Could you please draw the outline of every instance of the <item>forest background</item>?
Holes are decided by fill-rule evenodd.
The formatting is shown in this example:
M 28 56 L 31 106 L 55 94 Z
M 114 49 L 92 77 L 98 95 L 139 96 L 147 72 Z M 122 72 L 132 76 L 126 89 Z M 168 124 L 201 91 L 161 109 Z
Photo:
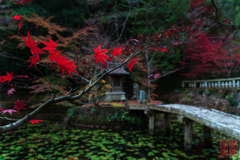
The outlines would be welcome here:
M 16 15 L 22 15 L 23 24 L 21 32 L 26 36 L 28 29 L 31 33 L 32 38 L 38 41 L 48 41 L 48 36 L 54 41 L 58 41 L 58 50 L 63 50 L 65 55 L 69 58 L 88 64 L 95 61 L 91 56 L 93 53 L 93 47 L 96 47 L 103 42 L 102 48 L 106 48 L 113 47 L 117 48 L 122 44 L 127 44 L 129 39 L 135 39 L 140 35 L 149 36 L 155 33 L 166 33 L 170 38 L 178 27 L 203 30 L 215 21 L 214 13 L 215 9 L 210 0 L 168 0 L 162 6 L 158 0 L 73 0 L 69 1 L 61 0 L 47 0 L 49 1 L 35 0 L 33 4 L 23 5 L 9 4 L 8 0 L 2 0 L 0 10 L 0 55 L 0 75 L 5 74 L 5 71 L 12 71 L 21 75 L 26 75 L 26 70 L 30 65 L 20 65 L 17 60 L 12 59 L 6 56 L 5 52 L 10 53 L 15 53 L 15 56 L 24 59 L 28 59 L 29 52 L 21 36 L 18 35 L 18 23 L 11 18 Z M 147 60 L 152 57 L 151 66 L 151 75 L 160 74 L 151 85 L 151 98 L 156 99 L 162 91 L 180 88 L 182 79 L 200 79 L 234 77 L 238 77 L 239 73 L 239 27 L 230 24 L 239 24 L 240 20 L 240 13 L 239 12 L 240 2 L 236 0 L 217 0 L 218 10 L 218 20 L 228 25 L 223 26 L 219 24 L 197 37 L 191 42 L 174 43 L 172 40 L 164 46 L 168 48 L 168 52 L 157 51 L 157 55 L 148 50 L 142 55 L 138 56 L 137 62 L 130 75 L 125 77 L 124 90 L 127 88 L 133 88 L 131 83 L 136 82 L 140 84 L 140 89 L 147 90 L 149 77 Z M 36 75 L 38 80 L 32 81 L 31 86 L 34 90 L 27 91 L 23 89 L 23 93 L 43 94 L 36 96 L 31 96 L 27 103 L 33 108 L 37 106 L 51 97 L 47 90 L 48 86 L 44 81 L 42 75 L 32 67 L 28 71 L 28 76 Z M 58 95 L 64 93 L 69 89 L 69 85 L 76 86 L 78 81 L 66 76 L 63 79 L 55 77 L 51 80 Z M 60 70 L 55 66 L 51 66 L 51 69 L 55 69 L 54 73 L 39 64 L 38 68 L 49 78 L 52 74 L 61 75 Z M 83 66 L 77 69 L 83 75 L 87 73 Z M 74 105 L 64 101 L 61 105 L 68 106 Z M 41 61 L 41 63 L 48 63 L 47 58 Z M 114 61 L 124 61 L 120 57 Z M 132 93 L 127 92 L 127 99 Z M 8 90 L 3 86 L 0 90 Z M 40 47 L 45 46 L 41 43 Z M 85 55 L 80 58 L 79 55 Z

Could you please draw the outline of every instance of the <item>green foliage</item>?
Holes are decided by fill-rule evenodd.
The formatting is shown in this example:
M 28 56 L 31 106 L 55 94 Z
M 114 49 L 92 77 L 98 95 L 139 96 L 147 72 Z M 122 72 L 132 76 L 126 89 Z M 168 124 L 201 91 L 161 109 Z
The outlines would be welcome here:
M 201 87 L 198 92 L 201 96 L 202 95 L 204 91 L 203 87 L 202 89 Z
M 128 111 L 127 111 L 123 109 L 122 108 L 119 112 L 118 109 L 115 114 L 106 118 L 108 119 L 106 120 L 111 121 L 116 121 L 121 122 L 119 121 L 126 122 L 127 122 L 134 125 L 137 124 L 138 126 L 143 123 L 141 121 L 141 116 L 139 116 L 135 114 L 134 114 L 130 116 Z
M 193 92 L 190 90 L 183 90 L 182 92 L 185 94 Z
M 42 17 L 47 18 L 50 16 L 48 11 L 45 10 L 45 9 L 38 5 L 32 4 L 33 5 L 23 6 L 15 5 L 16 9 L 14 8 L 13 13 L 12 11 L 12 16 L 17 15 L 25 15 L 23 16 L 31 17 L 33 13 L 37 14 Z
M 229 18 L 231 19 L 231 23 L 234 24 L 239 24 L 240 22 L 240 12 L 239 14 L 240 6 L 240 1 L 236 0 L 219 0 L 217 1 L 216 2 L 216 3 L 218 7 L 219 13 L 218 11 L 219 17 L 219 21 L 223 21 L 221 20 Z M 207 3 L 210 4 L 211 4 L 211 0 L 207 0 Z
M 9 3 L 9 0 L 2 0 L 1 5 L 5 5 Z
M 85 17 L 86 19 L 89 15 L 89 12 L 86 0 L 80 0 L 82 1 L 74 0 L 69 1 L 63 0 L 53 0 L 43 1 L 38 0 L 36 2 L 46 9 L 50 14 L 52 17 L 54 14 L 55 18 L 54 17 L 53 22 L 55 22 L 59 24 L 64 27 L 79 27 L 83 25 L 84 19 Z
M 78 26 L 82 26 L 82 25 L 84 21 L 85 14 L 85 10 L 80 8 L 75 8 L 71 10 L 62 10 L 61 13 L 62 16 L 61 19 L 57 17 L 56 21 L 61 21 L 61 24 L 63 24 L 63 26 L 69 27 L 73 27 L 73 26 L 77 27 Z
M 231 91 L 228 89 L 223 89 L 223 91 L 220 97 L 223 98 L 224 98 L 229 94 L 230 94 Z
M 238 104 L 238 102 L 235 97 L 231 95 L 227 95 L 226 98 L 230 104 L 231 106 L 235 106 L 235 108 Z
M 188 16 L 187 15 L 186 13 L 189 7 L 189 1 L 187 0 L 180 0 L 182 1 L 176 0 L 170 0 L 172 1 L 168 1 L 159 7 L 156 7 L 152 9 L 147 10 L 137 11 L 136 10 L 137 14 L 133 14 L 130 18 L 131 18 L 130 22 L 134 27 L 134 29 L 128 27 L 128 31 L 134 35 L 132 36 L 135 36 L 139 34 L 144 35 L 150 35 L 154 33 L 159 32 L 164 28 L 168 28 L 177 23 L 179 19 L 184 19 Z M 150 8 L 159 4 L 159 1 L 153 0 L 143 0 L 136 4 L 137 9 L 138 8 L 143 8 L 140 6 L 144 6 L 144 8 Z
M 206 92 L 206 93 L 208 96 L 211 95 L 215 95 L 217 93 L 217 89 L 213 88 L 208 88 Z
M 67 112 L 67 116 L 71 118 L 75 118 L 77 115 L 78 109 L 75 105 L 74 107 L 68 109 Z

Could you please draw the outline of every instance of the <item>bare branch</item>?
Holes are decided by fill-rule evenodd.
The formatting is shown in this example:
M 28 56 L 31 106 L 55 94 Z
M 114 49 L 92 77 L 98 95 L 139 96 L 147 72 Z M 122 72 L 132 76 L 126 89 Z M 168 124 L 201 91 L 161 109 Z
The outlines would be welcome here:
M 149 80 L 152 82 L 156 81 L 161 78 L 166 76 L 172 73 L 176 73 L 175 72 L 184 68 L 185 68 L 185 66 L 180 68 L 179 68 L 172 71 L 170 71 L 164 74 L 153 80 Z

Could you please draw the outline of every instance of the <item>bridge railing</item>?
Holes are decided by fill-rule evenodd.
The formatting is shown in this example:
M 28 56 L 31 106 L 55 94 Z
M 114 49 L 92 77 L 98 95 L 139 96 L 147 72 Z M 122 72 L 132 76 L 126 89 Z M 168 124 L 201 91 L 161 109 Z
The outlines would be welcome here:
M 185 88 L 189 87 L 190 88 L 236 88 L 240 87 L 240 77 L 235 77 L 237 78 L 233 78 L 217 79 L 201 80 L 184 81 L 182 81 L 182 87 Z

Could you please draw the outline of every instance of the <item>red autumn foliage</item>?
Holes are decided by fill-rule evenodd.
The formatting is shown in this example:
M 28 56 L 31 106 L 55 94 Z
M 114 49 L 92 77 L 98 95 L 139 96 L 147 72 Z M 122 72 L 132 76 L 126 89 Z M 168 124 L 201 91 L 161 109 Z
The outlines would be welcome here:
M 230 77 L 233 72 L 237 69 L 240 63 L 240 57 L 238 53 L 239 49 L 236 44 L 234 47 L 234 41 L 233 41 L 229 44 L 226 43 L 228 42 L 223 43 L 223 41 L 219 40 L 215 40 L 215 41 L 209 38 L 210 37 L 205 34 L 203 34 L 199 36 L 194 40 L 187 45 L 187 49 L 184 50 L 185 56 L 185 62 L 179 62 L 183 65 L 187 65 L 190 69 L 191 67 L 191 71 L 182 75 L 191 76 L 196 76 L 203 75 L 205 79 L 207 75 L 208 77 L 212 74 L 218 75 L 224 77 Z

